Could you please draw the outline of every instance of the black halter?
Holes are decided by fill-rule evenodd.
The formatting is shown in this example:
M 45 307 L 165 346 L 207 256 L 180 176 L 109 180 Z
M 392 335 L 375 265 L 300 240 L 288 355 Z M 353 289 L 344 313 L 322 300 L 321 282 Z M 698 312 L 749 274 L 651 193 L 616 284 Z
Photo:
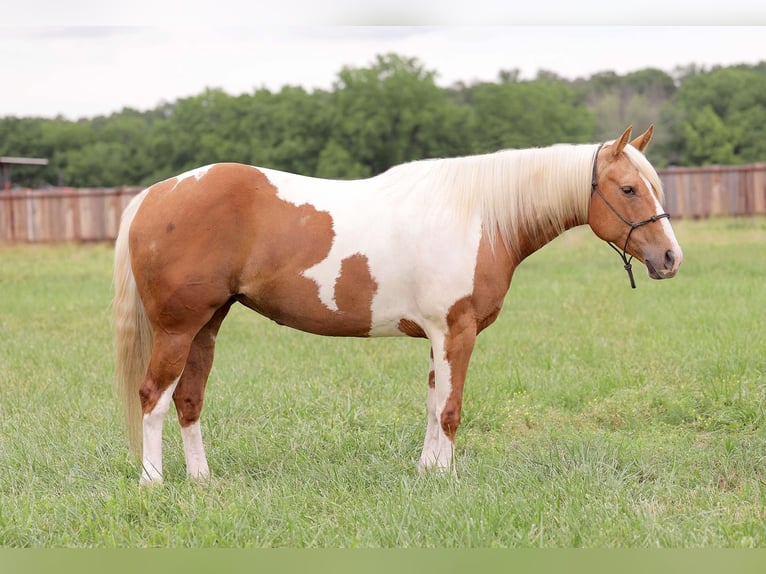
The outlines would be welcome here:
M 666 212 L 659 214 L 638 222 L 630 222 L 624 217 L 612 206 L 598 187 L 597 176 L 597 164 L 598 154 L 604 145 L 602 142 L 596 150 L 593 160 L 591 202 L 594 191 L 598 194 L 607 206 L 619 219 L 630 227 L 627 237 L 621 250 L 610 241 L 605 242 L 620 255 L 629 278 L 630 282 L 632 288 L 636 289 L 631 262 L 634 255 L 627 256 L 626 250 L 632 233 L 636 229 L 644 225 L 658 221 L 664 218 L 670 218 L 670 215 Z

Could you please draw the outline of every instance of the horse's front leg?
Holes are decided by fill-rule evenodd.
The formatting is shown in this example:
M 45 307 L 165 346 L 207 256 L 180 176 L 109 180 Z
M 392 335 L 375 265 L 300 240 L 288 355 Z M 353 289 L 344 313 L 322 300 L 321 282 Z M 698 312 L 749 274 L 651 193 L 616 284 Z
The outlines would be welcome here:
M 431 361 L 428 382 L 427 415 L 427 426 L 423 449 L 418 466 L 420 472 L 430 469 L 445 471 L 449 469 L 455 470 L 453 462 L 455 439 L 461 417 L 463 389 L 471 354 L 473 350 L 477 331 L 473 308 L 467 303 L 458 302 L 451 310 L 447 318 L 447 332 L 439 332 L 431 334 Z

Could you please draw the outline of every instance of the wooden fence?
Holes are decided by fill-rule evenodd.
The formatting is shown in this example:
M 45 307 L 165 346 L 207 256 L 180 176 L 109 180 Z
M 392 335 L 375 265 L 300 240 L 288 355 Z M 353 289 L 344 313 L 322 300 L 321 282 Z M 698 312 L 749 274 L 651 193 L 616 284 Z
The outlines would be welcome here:
M 65 241 L 80 242 L 112 240 L 116 237 L 122 212 L 132 197 L 140 192 L 141 188 L 136 187 L 106 188 L 56 188 L 45 190 L 28 190 L 0 192 L 0 242 L 60 242 Z
M 670 168 L 658 171 L 665 191 L 665 209 L 674 217 L 683 217 L 700 218 L 722 215 L 741 216 L 766 214 L 766 162 L 742 166 L 714 166 L 695 168 Z
M 118 229 L 120 215 L 130 199 L 141 190 L 138 186 L 106 189 L 55 188 L 48 190 L 14 190 L 0 193 L 0 242 L 52 242 L 69 241 L 78 242 L 115 240 Z M 766 215 L 766 162 L 744 166 L 716 166 L 697 168 L 673 168 L 658 170 L 665 190 L 665 207 L 673 218 L 700 218 L 722 215 L 740 216 L 751 215 Z

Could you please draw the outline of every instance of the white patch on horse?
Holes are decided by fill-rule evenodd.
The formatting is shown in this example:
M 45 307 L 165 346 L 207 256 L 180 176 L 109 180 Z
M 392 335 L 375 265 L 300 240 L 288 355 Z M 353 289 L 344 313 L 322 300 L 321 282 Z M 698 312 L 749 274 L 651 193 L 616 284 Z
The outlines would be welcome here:
M 444 432 L 441 423 L 441 415 L 452 390 L 451 379 L 451 369 L 445 355 L 443 334 L 435 334 L 430 336 L 432 342 L 433 356 L 431 367 L 435 374 L 435 384 L 433 388 L 429 386 L 427 401 L 427 426 L 422 453 L 418 465 L 418 470 L 422 472 L 427 469 L 448 470 L 452 467 L 454 445 Z
M 181 427 L 181 433 L 183 444 L 188 475 L 194 479 L 204 479 L 209 477 L 210 473 L 201 434 L 200 421 L 199 420 L 186 427 Z
M 198 181 L 201 180 L 208 171 L 214 164 L 199 167 L 188 171 L 176 176 L 176 182 L 173 189 L 175 189 L 183 180 L 188 178 L 193 177 Z
M 317 284 L 319 300 L 330 310 L 337 311 L 335 288 L 344 260 L 358 254 L 366 257 L 371 276 L 378 286 L 372 301 L 371 336 L 401 336 L 398 326 L 400 320 L 405 317 L 418 323 L 443 321 L 445 312 L 458 300 L 473 292 L 473 277 L 482 230 L 479 215 L 474 216 L 467 227 L 438 205 L 440 198 L 429 186 L 421 186 L 416 179 L 405 180 L 385 174 L 366 180 L 336 181 L 311 178 L 258 167 L 276 188 L 279 197 L 297 206 L 306 204 L 331 215 L 334 237 L 327 257 L 302 273 Z
M 682 261 L 683 255 L 680 245 L 677 240 L 674 231 L 671 226 L 669 218 L 666 217 L 659 220 L 664 233 L 671 244 L 671 247 L 676 261 L 675 266 L 678 267 Z M 665 210 L 661 204 L 653 187 L 647 178 L 643 174 L 639 174 L 647 188 L 650 190 L 655 206 L 655 214 L 658 215 L 665 213 Z
M 143 451 L 142 464 L 143 468 L 140 483 L 144 484 L 156 482 L 162 482 L 162 433 L 164 420 L 169 408 L 173 393 L 180 379 L 180 375 L 161 395 L 154 408 L 151 412 L 145 414 L 143 418 Z

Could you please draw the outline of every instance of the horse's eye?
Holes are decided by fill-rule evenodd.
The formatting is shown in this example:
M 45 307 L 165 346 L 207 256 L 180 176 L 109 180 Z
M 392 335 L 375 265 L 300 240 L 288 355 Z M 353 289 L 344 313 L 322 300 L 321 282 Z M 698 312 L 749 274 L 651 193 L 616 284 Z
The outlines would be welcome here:
M 621 190 L 625 195 L 632 196 L 636 194 L 636 193 L 635 189 L 631 186 L 623 186 L 622 188 L 621 186 Z

